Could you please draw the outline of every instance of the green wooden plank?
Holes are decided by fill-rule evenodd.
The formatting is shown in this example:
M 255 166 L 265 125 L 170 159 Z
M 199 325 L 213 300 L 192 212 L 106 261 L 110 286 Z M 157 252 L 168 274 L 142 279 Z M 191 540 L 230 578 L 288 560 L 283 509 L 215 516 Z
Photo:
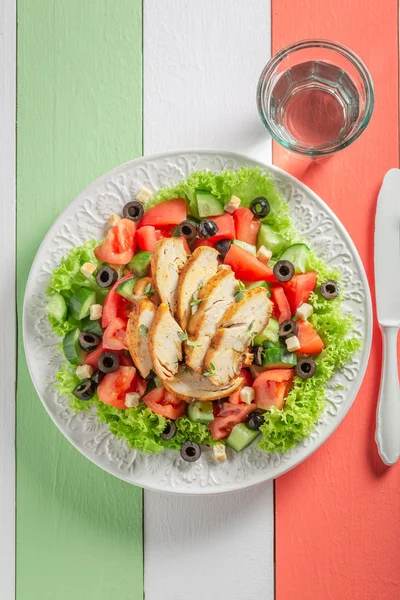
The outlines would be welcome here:
M 114 166 L 141 155 L 142 149 L 142 0 L 18 0 L 18 99 L 17 122 L 17 236 L 18 310 L 20 319 L 25 284 L 32 259 L 48 227 L 70 200 L 91 181 Z M 17 409 L 17 600 L 138 600 L 143 598 L 142 491 L 122 482 L 103 472 L 80 455 L 63 437 L 50 420 L 35 393 L 28 374 L 20 334 Z

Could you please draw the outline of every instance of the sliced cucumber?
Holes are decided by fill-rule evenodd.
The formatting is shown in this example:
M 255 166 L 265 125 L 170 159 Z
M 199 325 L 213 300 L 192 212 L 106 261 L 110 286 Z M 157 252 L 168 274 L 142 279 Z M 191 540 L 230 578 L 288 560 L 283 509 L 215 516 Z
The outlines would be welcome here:
M 250 429 L 243 423 L 239 423 L 233 427 L 232 431 L 226 441 L 227 445 L 237 452 L 240 452 L 248 446 L 257 438 L 260 433 L 257 429 L 256 431 Z
M 266 342 L 272 342 L 276 343 L 279 339 L 279 333 L 278 335 L 279 328 L 279 324 L 277 320 L 270 318 L 268 324 L 262 332 L 254 338 L 254 345 L 258 346 L 262 345 Z
M 240 240 L 233 240 L 232 243 L 240 247 L 254 255 L 256 255 L 256 250 L 257 252 L 256 246 L 249 244 Z
M 262 281 L 253 282 L 245 286 L 249 290 L 259 287 L 262 287 L 266 289 L 267 291 L 267 296 L 270 297 L 271 295 L 270 288 L 269 284 L 265 281 L 261 280 Z
M 76 328 L 67 333 L 68 334 L 64 337 L 63 344 L 63 349 L 65 356 L 70 363 L 76 365 L 81 364 L 84 359 L 85 353 L 79 344 L 79 339 L 80 329 Z
M 263 365 L 269 369 L 280 368 L 288 368 L 294 367 L 297 363 L 297 358 L 296 353 L 288 352 L 285 348 L 279 347 L 281 348 L 273 348 L 265 349 L 263 353 Z
M 129 300 L 131 299 L 136 282 L 141 278 L 139 277 L 132 276 L 131 278 L 127 279 L 124 281 L 119 285 L 117 287 L 115 291 L 122 296 Z
M 195 192 L 199 216 L 202 218 L 212 216 L 220 215 L 224 214 L 224 208 L 221 202 L 212 194 L 206 190 L 201 190 L 197 189 Z
M 86 287 L 82 287 L 75 291 L 70 300 L 69 305 L 70 312 L 73 317 L 80 320 L 88 316 L 90 311 L 91 306 L 96 303 L 96 292 L 92 289 Z
M 105 301 L 105 299 L 109 291 L 109 289 L 107 288 L 99 288 L 97 289 L 96 290 L 96 303 L 103 305 Z
M 87 317 L 82 320 L 81 327 L 82 325 L 82 331 L 92 333 L 101 337 L 103 335 L 103 331 L 99 320 L 91 320 L 90 317 Z
M 67 306 L 66 302 L 64 298 L 61 294 L 57 293 L 50 297 L 50 299 L 46 307 L 46 310 L 49 316 L 51 316 L 55 319 L 60 322 L 65 322 L 67 315 Z
M 304 244 L 294 244 L 288 248 L 280 255 L 279 260 L 287 260 L 291 262 L 295 268 L 295 273 L 305 273 L 308 269 L 308 265 L 310 253 L 309 247 Z
M 271 250 L 272 254 L 275 255 L 279 254 L 282 250 L 284 246 L 284 241 L 282 237 L 277 233 L 274 230 L 270 225 L 265 224 L 261 224 L 257 237 L 257 249 L 264 245 L 267 249 Z
M 151 253 L 147 251 L 141 251 L 136 254 L 128 264 L 128 268 L 134 271 L 135 275 L 142 277 L 146 276 L 148 274 L 150 267 Z
M 189 419 L 195 422 L 207 424 L 212 422 L 214 420 L 213 407 L 212 402 L 191 402 L 188 407 L 188 415 Z

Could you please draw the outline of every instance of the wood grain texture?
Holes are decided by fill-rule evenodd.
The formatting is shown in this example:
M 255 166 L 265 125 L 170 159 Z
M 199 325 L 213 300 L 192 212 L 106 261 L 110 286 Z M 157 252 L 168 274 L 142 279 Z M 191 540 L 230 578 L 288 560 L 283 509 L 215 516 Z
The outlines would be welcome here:
M 18 0 L 18 159 L 17 241 L 18 305 L 20 319 L 25 283 L 34 254 L 52 221 L 78 192 L 94 179 L 111 168 L 142 153 L 141 59 L 142 38 L 141 0 L 96 1 L 64 0 Z M 49 418 L 35 393 L 27 369 L 20 337 L 17 414 L 17 600 L 107 600 L 111 598 L 143 600 L 142 523 L 142 491 L 116 479 L 98 469 L 77 452 L 63 437 Z
M 3 281 L 0 291 L 0 300 L 2 308 L 0 316 L 0 328 L 2 339 L 0 346 L 0 363 L 1 367 L 0 388 L 0 588 L 2 600 L 14 600 L 15 595 L 15 388 L 16 366 L 15 362 L 16 348 L 15 287 L 14 273 L 15 269 L 15 127 L 16 83 L 15 65 L 16 61 L 16 12 L 14 0 L 0 0 L 0 165 L 0 179 L 2 187 L 0 206 L 0 251 L 3 263 L 2 273 Z
M 236 0 L 235 4 L 227 0 L 203 0 L 199 3 L 192 0 L 144 0 L 144 154 L 179 148 L 204 147 L 244 152 L 265 160 L 271 158 L 271 145 L 257 115 L 255 97 L 258 77 L 270 53 L 270 5 L 266 0 Z M 145 570 L 145 600 L 217 600 L 228 598 L 232 600 L 273 599 L 273 486 L 272 482 L 247 491 L 218 497 L 170 497 L 150 492 L 144 492 Z
M 386 469 L 378 456 L 374 439 L 376 404 L 379 386 L 381 358 L 381 336 L 375 326 L 371 358 L 362 388 L 349 414 L 329 441 L 308 461 L 276 481 L 276 578 L 277 600 L 291 600 L 296 589 L 296 600 L 398 600 L 400 585 L 400 505 L 399 497 L 400 464 Z M 289 0 L 273 0 L 273 52 L 298 39 L 317 37 L 333 39 L 350 46 L 367 64 L 375 84 L 376 104 L 372 120 L 366 131 L 351 147 L 323 162 L 306 163 L 289 155 L 279 147 L 274 147 L 274 162 L 299 177 L 320 195 L 336 212 L 355 242 L 365 265 L 373 293 L 373 236 L 376 199 L 385 171 L 399 164 L 398 139 L 398 0 L 389 0 L 383 4 L 378 0 L 347 2 L 343 0 L 333 0 L 329 3 L 310 0 L 295 4 Z

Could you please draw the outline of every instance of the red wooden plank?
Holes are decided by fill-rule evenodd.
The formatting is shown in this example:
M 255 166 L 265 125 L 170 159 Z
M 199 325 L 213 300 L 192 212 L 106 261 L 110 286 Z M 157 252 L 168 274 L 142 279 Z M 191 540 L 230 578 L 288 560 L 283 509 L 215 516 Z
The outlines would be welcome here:
M 376 403 L 378 391 L 381 360 L 381 341 L 379 331 L 375 325 L 372 354 L 364 383 L 353 407 L 344 421 L 328 442 L 312 457 L 296 469 L 276 481 L 276 600 L 398 600 L 400 594 L 400 464 L 386 469 L 379 459 L 374 440 Z M 328 160 L 307 164 L 275 145 L 274 162 L 299 177 L 321 196 L 335 210 L 356 243 L 373 286 L 373 233 L 376 198 L 383 176 L 388 169 L 399 165 L 398 70 L 398 0 L 356 0 L 304 1 L 273 0 L 273 52 L 296 40 L 319 37 L 335 40 L 352 48 L 367 63 L 375 84 L 376 104 L 372 121 L 364 134 L 352 146 Z

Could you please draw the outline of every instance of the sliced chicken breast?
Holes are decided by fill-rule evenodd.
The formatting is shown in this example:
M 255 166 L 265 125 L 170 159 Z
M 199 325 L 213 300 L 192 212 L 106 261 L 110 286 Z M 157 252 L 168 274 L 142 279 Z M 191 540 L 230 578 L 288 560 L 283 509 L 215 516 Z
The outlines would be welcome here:
M 184 266 L 180 274 L 177 292 L 177 304 L 176 317 L 182 328 L 186 330 L 191 313 L 191 303 L 210 278 L 216 274 L 218 266 L 218 258 L 219 254 L 213 247 L 201 246 L 195 250 Z
M 143 378 L 147 377 L 153 367 L 149 349 L 149 331 L 153 321 L 156 312 L 156 308 L 152 301 L 146 298 L 134 303 L 133 308 L 129 317 L 127 328 L 127 335 L 126 337 L 128 346 L 133 362 Z
M 245 361 L 248 348 L 252 338 L 260 333 L 268 323 L 272 309 L 272 304 L 267 296 L 265 288 L 255 288 L 244 292 L 243 299 L 233 303 L 225 312 L 218 325 L 218 329 L 212 339 L 204 360 L 204 372 L 210 373 L 209 378 L 214 385 L 228 385 L 231 380 L 236 377 Z
M 198 294 L 199 303 L 196 312 L 190 317 L 187 328 L 188 340 L 185 344 L 186 364 L 198 373 L 203 373 L 203 362 L 211 340 L 217 329 L 217 325 L 228 307 L 233 301 L 238 288 L 238 284 L 232 271 L 224 269 L 217 272 L 204 286 Z
M 181 365 L 174 379 L 163 383 L 166 388 L 180 399 L 188 402 L 195 401 L 213 401 L 228 396 L 239 388 L 243 381 L 240 376 L 226 386 L 214 386 L 208 378 L 191 370 L 187 366 Z
M 167 305 L 172 315 L 175 314 L 177 303 L 177 290 L 180 272 L 187 260 L 186 252 L 182 238 L 172 238 L 161 239 L 157 244 L 152 256 L 151 263 L 151 273 L 154 284 L 162 303 Z
M 183 331 L 172 316 L 167 305 L 163 303 L 157 308 L 149 333 L 149 345 L 150 355 L 154 370 L 161 380 L 165 381 L 173 379 L 178 370 L 179 363 L 182 359 L 182 347 Z
M 140 300 L 144 298 L 149 298 L 157 307 L 160 303 L 160 299 L 158 294 L 155 289 L 153 281 L 150 277 L 143 277 L 137 281 L 134 287 L 133 294 L 133 300 L 136 301 Z

